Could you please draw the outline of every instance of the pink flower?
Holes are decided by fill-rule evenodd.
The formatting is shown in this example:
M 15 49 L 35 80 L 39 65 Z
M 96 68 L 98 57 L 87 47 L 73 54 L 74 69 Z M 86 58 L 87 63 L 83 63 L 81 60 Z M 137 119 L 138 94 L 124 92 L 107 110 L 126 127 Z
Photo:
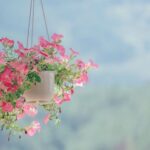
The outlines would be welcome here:
M 25 100 L 25 98 L 24 97 L 20 97 L 16 102 L 16 108 L 22 108 L 24 104 Z
M 18 41 L 17 44 L 18 44 L 18 48 L 24 50 L 24 48 L 23 44 Z
M 36 134 L 36 130 L 33 128 L 28 128 L 26 131 L 28 136 L 34 136 Z
M 55 47 L 61 56 L 64 56 L 65 54 L 65 48 L 61 45 L 55 45 Z
M 22 119 L 25 115 L 24 111 L 23 113 L 18 114 L 17 116 L 17 120 L 18 120 Z
M 0 64 L 5 64 L 5 62 L 3 58 L 0 58 Z
M 49 41 L 45 40 L 42 36 L 41 38 L 40 36 L 39 41 L 40 46 L 46 49 L 49 49 L 52 45 Z
M 63 39 L 63 35 L 54 33 L 51 38 L 53 38 L 51 39 L 55 42 L 57 42 L 61 41 L 62 37 Z
M 56 94 L 54 97 L 54 100 L 57 105 L 61 105 L 63 103 L 63 99 L 60 99 Z
M 91 59 L 87 65 L 88 67 L 97 68 L 99 67 L 97 63 L 96 65 Z
M 3 94 L 0 90 L 0 98 Z
M 56 62 L 61 63 L 61 59 L 59 57 L 55 56 L 54 55 L 53 61 Z
M 71 99 L 71 94 L 69 93 L 64 93 L 64 96 L 63 101 L 70 101 Z
M 10 47 L 10 48 L 14 46 L 14 41 L 7 38 L 3 38 L 1 39 L 0 40 L 0 44 L 1 42 L 4 46 L 9 47 Z
M 70 92 L 72 94 L 74 94 L 74 89 L 71 89 Z
M 18 48 L 19 49 L 15 50 L 15 54 L 16 52 L 20 58 L 21 57 L 22 58 L 26 56 L 29 51 L 27 48 L 24 48 L 23 44 L 18 41 L 17 44 L 18 44 Z
M 49 57 L 49 55 L 43 51 L 40 50 L 39 53 L 45 57 Z
M 4 59 L 5 57 L 5 53 L 4 52 L 0 52 L 0 64 L 6 64 L 6 63 Z
M 6 56 L 5 52 L 0 52 L 0 57 L 2 58 L 6 57 Z
M 49 114 L 48 114 L 44 117 L 43 121 L 45 125 L 46 124 L 49 122 L 50 118 L 51 115 Z
M 72 100 L 71 99 L 71 93 L 64 93 L 62 100 L 61 98 L 60 98 L 56 95 L 54 96 L 54 100 L 56 104 L 60 106 L 63 102 L 68 101 Z
M 37 133 L 35 132 L 40 132 L 41 128 L 40 123 L 37 121 L 33 121 L 31 125 L 32 126 L 30 126 L 26 128 L 26 132 L 28 136 L 33 136 Z
M 14 53 L 18 54 L 19 57 L 24 57 L 25 55 L 26 54 L 19 49 L 18 49 L 14 51 L 16 52 Z
M 18 89 L 17 85 L 13 84 L 12 80 L 13 81 L 17 80 L 15 78 L 17 77 L 15 75 L 10 68 L 6 67 L 5 66 L 5 70 L 0 74 L 0 80 L 3 85 L 0 86 L 3 87 L 7 87 L 5 88 L 7 91 L 14 92 Z
M 80 77 L 75 80 L 75 85 L 78 86 L 84 86 L 82 85 L 88 82 L 88 77 L 87 73 L 83 73 Z
M 21 84 L 23 80 L 22 79 L 20 75 L 19 77 L 19 73 L 17 77 L 15 70 L 14 72 L 13 69 L 9 67 L 5 67 L 5 69 L 0 75 L 0 80 L 3 85 L 3 86 L 7 87 L 5 88 L 8 92 L 12 92 L 12 93 L 16 92 L 17 89 L 18 91 L 19 85 L 20 84 Z M 19 70 L 18 70 L 19 72 L 21 71 Z
M 19 87 L 16 85 L 10 85 L 7 89 L 7 91 L 13 93 L 17 91 Z
M 7 87 L 5 87 L 5 86 L 2 82 L 1 80 L 0 83 L 0 89 L 6 92 L 7 92 Z
M 32 117 L 33 117 L 37 114 L 37 110 L 36 107 L 30 104 L 25 104 L 23 107 L 23 109 L 25 113 L 26 114 Z
M 4 102 L 4 100 L 1 104 L 2 110 L 2 112 L 12 112 L 13 110 L 13 105 L 9 102 Z
M 38 54 L 36 55 L 36 54 L 32 57 L 34 58 L 38 57 L 36 58 L 40 57 L 38 55 L 39 54 L 45 57 L 49 57 L 49 55 L 47 53 L 40 49 L 40 46 L 34 46 L 32 50 L 30 51 L 34 51 L 34 52 Z M 43 43 L 41 43 L 41 47 L 46 48 L 48 48 L 52 45 L 50 43 L 43 38 L 41 36 L 40 40 L 41 39 Z
M 67 62 L 69 61 L 70 57 L 67 55 L 63 55 L 62 57 L 62 61 Z
M 79 69 L 83 69 L 87 66 L 86 65 L 83 61 L 78 59 L 77 61 L 76 59 L 76 64 Z
M 70 51 L 71 51 L 71 55 L 75 56 L 79 55 L 79 52 L 77 52 L 71 48 Z
M 15 70 L 25 75 L 28 74 L 29 70 L 27 65 L 25 63 L 17 61 L 13 62 L 11 62 L 11 67 L 15 69 Z M 20 71 L 21 71 L 22 72 L 20 72 Z
M 12 72 L 10 68 L 6 67 L 5 66 L 5 70 L 3 71 L 4 72 L 0 74 L 0 81 L 5 81 L 3 82 L 7 81 L 11 81 L 11 78 L 10 77 L 12 76 Z
M 12 84 L 12 83 L 8 81 L 4 81 L 4 84 L 7 88 L 8 86 L 8 89 L 11 89 L 13 85 Z M 8 91 L 9 91 L 10 90 L 8 90 Z

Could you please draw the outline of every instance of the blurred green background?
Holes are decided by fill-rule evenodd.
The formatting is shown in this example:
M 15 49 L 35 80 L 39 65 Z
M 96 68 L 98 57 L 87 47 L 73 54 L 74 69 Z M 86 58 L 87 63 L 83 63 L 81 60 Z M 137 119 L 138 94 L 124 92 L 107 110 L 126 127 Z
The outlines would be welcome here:
M 100 65 L 99 70 L 90 72 L 90 82 L 83 88 L 77 88 L 71 102 L 63 104 L 62 109 L 63 112 L 60 117 L 62 121 L 60 126 L 56 127 L 52 121 L 48 126 L 43 126 L 43 130 L 33 138 L 23 136 L 21 140 L 17 137 L 12 137 L 10 142 L 7 142 L 7 135 L 1 131 L 0 136 L 0 150 L 25 150 L 29 149 L 36 150 L 150 150 L 150 112 L 149 108 L 150 102 L 150 71 L 148 70 L 150 63 L 150 44 L 149 40 L 150 30 L 150 0 L 54 0 L 44 0 L 45 9 L 50 33 L 59 33 L 64 35 L 64 45 L 69 48 L 71 47 L 80 52 L 80 57 L 85 60 L 92 59 Z M 0 37 L 8 37 L 26 43 L 27 26 L 29 6 L 29 0 L 6 0 L 4 1 L 0 0 Z M 39 0 L 36 0 L 35 36 L 34 41 L 36 43 L 39 36 L 45 36 L 45 31 Z

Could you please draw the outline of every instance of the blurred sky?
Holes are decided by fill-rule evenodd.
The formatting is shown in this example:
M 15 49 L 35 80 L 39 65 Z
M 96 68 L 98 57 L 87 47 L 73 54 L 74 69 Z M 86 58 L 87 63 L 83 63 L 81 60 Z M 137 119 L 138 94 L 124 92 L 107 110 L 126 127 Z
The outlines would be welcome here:
M 150 81 L 150 71 L 148 70 L 150 63 L 150 44 L 149 40 L 150 30 L 150 0 L 44 0 L 45 11 L 47 17 L 50 34 L 55 33 L 59 33 L 64 35 L 64 45 L 69 48 L 71 47 L 80 52 L 82 58 L 86 60 L 91 58 L 100 65 L 100 69 L 92 73 L 91 75 L 95 80 L 92 79 L 91 83 L 108 84 L 142 84 Z M 22 41 L 24 44 L 26 40 L 27 26 L 30 0 L 0 0 L 0 36 L 6 36 L 13 39 Z M 39 4 L 39 0 L 36 0 L 36 6 L 35 10 L 36 12 L 35 29 L 36 31 L 34 41 L 36 43 L 39 36 L 46 36 L 45 32 L 41 9 Z
M 63 106 L 62 126 L 58 130 L 53 127 L 44 128 L 43 132 L 36 136 L 37 139 L 33 141 L 27 137 L 22 141 L 21 145 L 12 141 L 11 146 L 11 150 L 16 150 L 16 144 L 21 150 L 30 149 L 43 149 L 49 147 L 53 150 L 63 149 L 68 150 L 122 150 L 149 150 L 150 137 L 149 126 L 150 111 L 149 106 L 150 92 L 150 87 L 146 85 L 142 86 L 144 83 L 149 84 L 150 80 L 150 72 L 148 69 L 150 65 L 150 5 L 150 0 L 43 0 L 49 28 L 50 34 L 57 33 L 65 35 L 63 42 L 67 49 L 71 47 L 80 52 L 81 56 L 84 60 L 92 59 L 101 66 L 98 71 L 91 71 L 90 76 L 91 80 L 89 85 L 84 89 L 78 89 L 72 102 Z M 29 7 L 30 0 L 0 0 L 0 36 L 22 41 L 25 45 L 26 41 Z M 39 0 L 35 0 L 36 4 L 35 36 L 34 41 L 36 43 L 39 36 L 46 36 Z M 5 150 L 10 149 L 10 145 L 4 142 L 2 135 L 0 141 L 1 146 L 0 149 Z M 136 88 L 129 85 L 140 85 L 142 87 Z M 92 84 L 95 88 L 90 88 Z M 112 85 L 108 87 L 104 85 Z M 116 148 L 112 148 L 116 144 Z M 97 86 L 102 85 L 101 88 Z M 127 84 L 127 90 L 125 86 Z

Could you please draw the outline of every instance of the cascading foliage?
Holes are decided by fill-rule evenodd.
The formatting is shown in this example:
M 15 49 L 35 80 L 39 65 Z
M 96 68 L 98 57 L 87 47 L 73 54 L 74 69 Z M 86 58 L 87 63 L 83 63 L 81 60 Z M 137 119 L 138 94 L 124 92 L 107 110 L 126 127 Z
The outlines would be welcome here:
M 39 38 L 38 44 L 30 48 L 25 48 L 19 41 L 17 44 L 17 49 L 15 46 L 14 41 L 7 38 L 1 38 L 0 43 L 3 47 L 2 51 L 0 51 L 0 121 L 1 129 L 7 129 L 11 135 L 16 132 L 19 132 L 19 134 L 24 133 L 30 136 L 34 135 L 41 130 L 41 126 L 39 121 L 35 120 L 29 125 L 21 127 L 18 121 L 26 116 L 34 117 L 38 112 L 38 106 L 43 107 L 47 114 L 43 119 L 44 124 L 47 124 L 49 120 L 55 120 L 56 122 L 60 121 L 58 119 L 60 112 L 61 105 L 65 102 L 69 102 L 76 86 L 83 86 L 88 80 L 88 72 L 90 68 L 95 68 L 99 67 L 90 60 L 87 64 L 81 60 L 76 58 L 80 54 L 72 49 L 67 54 L 65 49 L 61 43 L 63 36 L 58 34 L 53 34 L 50 41 L 48 41 L 42 37 Z M 54 94 L 52 98 L 48 104 L 41 104 L 37 105 L 27 103 L 25 97 L 23 97 L 23 93 L 31 88 L 35 84 L 42 81 L 39 75 L 39 73 L 43 71 L 56 71 L 55 80 L 55 90 Z

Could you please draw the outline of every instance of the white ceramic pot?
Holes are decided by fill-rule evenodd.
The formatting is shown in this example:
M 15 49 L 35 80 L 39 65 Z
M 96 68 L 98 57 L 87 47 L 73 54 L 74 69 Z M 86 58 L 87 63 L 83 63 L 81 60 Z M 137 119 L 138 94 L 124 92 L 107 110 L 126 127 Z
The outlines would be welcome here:
M 32 86 L 30 90 L 26 91 L 23 96 L 25 97 L 27 103 L 49 103 L 54 93 L 55 77 L 55 72 L 51 71 L 44 71 L 40 73 L 41 81 L 42 82 L 38 83 L 37 84 Z

